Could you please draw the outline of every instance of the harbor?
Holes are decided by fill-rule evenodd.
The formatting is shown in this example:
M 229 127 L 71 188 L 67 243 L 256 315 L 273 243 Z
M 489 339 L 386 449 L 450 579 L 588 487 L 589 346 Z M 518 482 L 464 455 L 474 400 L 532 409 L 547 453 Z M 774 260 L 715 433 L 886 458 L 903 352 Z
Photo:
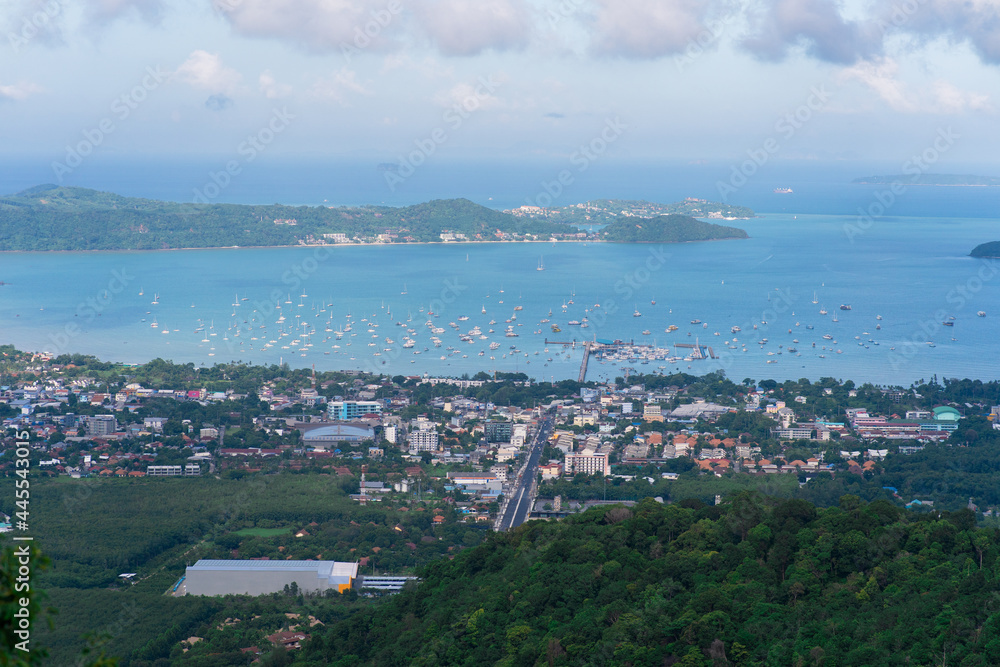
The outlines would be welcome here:
M 881 382 L 931 376 L 946 361 L 964 376 L 976 377 L 981 350 L 997 346 L 991 305 L 1000 297 L 1000 283 L 988 282 L 960 308 L 947 302 L 947 290 L 926 287 L 962 285 L 981 263 L 965 257 L 935 264 L 935 272 L 919 283 L 912 271 L 924 271 L 937 250 L 926 250 L 908 269 L 872 245 L 836 253 L 836 270 L 823 268 L 824 260 L 799 252 L 774 252 L 782 244 L 826 239 L 820 246 L 836 248 L 841 226 L 812 215 L 809 229 L 777 217 L 755 221 L 754 237 L 742 244 L 684 244 L 673 249 L 670 265 L 650 277 L 620 267 L 640 267 L 651 250 L 642 244 L 547 244 L 540 272 L 538 244 L 353 248 L 336 255 L 337 261 L 316 262 L 311 249 L 264 249 L 8 256 L 11 276 L 44 270 L 63 288 L 47 288 L 31 281 L 14 281 L 0 293 L 0 321 L 12 342 L 23 348 L 55 353 L 82 352 L 131 363 L 158 357 L 201 367 L 228 361 L 415 375 L 431 374 L 522 373 L 533 379 L 608 380 L 630 367 L 649 373 L 725 371 L 730 377 L 824 377 L 874 373 Z M 939 237 L 940 224 L 910 221 L 916 235 Z M 754 267 L 763 260 L 781 269 L 765 279 Z M 723 266 L 706 280 L 704 261 Z M 124 289 L 111 279 L 118 275 L 128 280 Z M 387 261 L 397 268 L 391 275 L 382 271 Z M 198 279 L 178 281 L 178 272 Z

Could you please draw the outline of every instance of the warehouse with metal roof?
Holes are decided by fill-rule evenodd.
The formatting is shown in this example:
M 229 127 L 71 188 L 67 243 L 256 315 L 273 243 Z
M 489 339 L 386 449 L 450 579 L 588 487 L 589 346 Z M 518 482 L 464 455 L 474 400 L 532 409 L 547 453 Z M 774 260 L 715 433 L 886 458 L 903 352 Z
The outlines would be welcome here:
M 257 560 L 213 560 L 203 559 L 187 567 L 185 575 L 177 590 L 178 595 L 203 595 L 212 596 L 232 594 L 263 595 L 281 591 L 294 583 L 301 593 L 323 593 L 328 590 L 335 590 L 341 593 L 351 588 L 357 576 L 358 564 L 332 561 L 293 560 L 283 561 Z

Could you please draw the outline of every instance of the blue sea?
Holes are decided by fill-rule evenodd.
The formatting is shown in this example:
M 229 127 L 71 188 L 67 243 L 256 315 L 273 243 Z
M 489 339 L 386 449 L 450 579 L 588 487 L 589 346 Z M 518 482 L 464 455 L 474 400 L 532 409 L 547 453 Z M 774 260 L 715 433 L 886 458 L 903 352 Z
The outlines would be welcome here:
M 491 244 L 90 253 L 6 253 L 0 262 L 0 340 L 23 349 L 93 354 L 112 361 L 141 362 L 157 357 L 202 365 L 233 360 L 325 369 L 358 368 L 396 374 L 459 375 L 483 370 L 522 371 L 539 380 L 577 378 L 584 340 L 617 339 L 669 348 L 675 357 L 689 356 L 693 344 L 711 347 L 718 359 L 611 362 L 592 358 L 587 379 L 614 378 L 626 367 L 646 372 L 681 370 L 697 374 L 722 369 L 734 380 L 832 377 L 896 385 L 936 376 L 996 379 L 1000 320 L 1000 266 L 967 257 L 974 245 L 1000 237 L 995 188 L 911 187 L 889 199 L 886 188 L 851 185 L 852 178 L 894 170 L 868 164 L 835 166 L 795 165 L 763 170 L 728 199 L 753 208 L 761 217 L 725 223 L 745 229 L 751 239 L 661 246 L 581 243 Z M 320 205 L 378 203 L 397 205 L 460 196 L 500 209 L 533 202 L 559 174 L 560 164 L 431 164 L 391 191 L 373 163 L 292 165 L 274 162 L 244 174 L 221 193 L 218 201 Z M 554 198 L 556 206 L 600 197 L 672 202 L 689 196 L 719 200 L 717 181 L 729 179 L 731 165 L 608 164 L 576 177 Z M 188 201 L 212 169 L 211 162 L 148 165 L 119 162 L 82 167 L 67 183 L 137 196 Z M 46 164 L 0 164 L 0 190 L 10 193 L 46 181 Z M 961 173 L 987 173 L 973 166 Z

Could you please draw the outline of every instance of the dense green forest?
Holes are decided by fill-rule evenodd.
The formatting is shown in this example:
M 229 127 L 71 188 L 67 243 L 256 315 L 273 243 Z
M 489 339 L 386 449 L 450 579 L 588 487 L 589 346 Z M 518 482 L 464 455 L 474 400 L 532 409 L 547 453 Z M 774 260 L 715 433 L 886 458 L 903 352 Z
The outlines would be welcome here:
M 748 238 L 747 232 L 741 229 L 699 221 L 689 216 L 674 214 L 647 219 L 637 219 L 617 220 L 603 229 L 607 241 L 633 243 L 669 243 L 729 239 L 743 239 Z
M 385 242 L 439 242 L 444 231 L 463 235 L 470 241 L 496 241 L 503 235 L 548 237 L 567 232 L 567 225 L 552 221 L 512 215 L 484 207 L 465 199 L 440 200 L 399 208 L 380 206 L 346 207 L 180 203 L 128 197 L 81 188 L 44 185 L 0 198 L 0 249 L 16 251 L 154 249 L 299 245 L 323 241 L 323 234 L 344 234 L 348 240 L 374 241 L 382 235 Z M 635 234 L 611 225 L 607 240 L 615 242 L 676 242 L 722 238 L 746 238 L 746 232 L 698 222 L 678 215 L 666 227 L 657 222 L 648 223 L 659 232 Z M 649 204 L 659 211 L 663 206 Z
M 971 251 L 970 256 L 980 258 L 993 258 L 1000 257 L 1000 241 L 994 241 L 981 244 L 977 246 Z
M 705 506 L 697 501 L 665 506 L 648 499 L 630 509 L 619 506 L 597 508 L 559 523 L 531 522 L 510 533 L 493 535 L 485 544 L 450 561 L 438 561 L 423 569 L 424 584 L 378 607 L 362 611 L 318 634 L 296 658 L 295 665 L 688 665 L 692 666 L 809 665 L 988 665 L 1000 662 L 1000 554 L 997 531 L 977 529 L 971 512 L 912 515 L 883 500 L 865 504 L 854 496 L 844 496 L 837 507 L 821 510 L 802 500 L 776 500 L 744 492 L 721 506 Z
M 464 233 L 470 239 L 493 240 L 498 230 L 508 233 L 549 235 L 555 232 L 565 232 L 565 227 L 549 222 L 520 219 L 476 204 L 465 199 L 439 200 L 401 208 L 378 206 L 346 207 L 175 203 L 128 197 L 81 188 L 44 185 L 0 199 L 0 247 L 4 250 L 103 250 L 295 245 L 312 237 L 318 239 L 324 234 L 339 233 L 369 239 L 387 233 L 396 235 L 395 241 L 440 241 L 441 231 Z

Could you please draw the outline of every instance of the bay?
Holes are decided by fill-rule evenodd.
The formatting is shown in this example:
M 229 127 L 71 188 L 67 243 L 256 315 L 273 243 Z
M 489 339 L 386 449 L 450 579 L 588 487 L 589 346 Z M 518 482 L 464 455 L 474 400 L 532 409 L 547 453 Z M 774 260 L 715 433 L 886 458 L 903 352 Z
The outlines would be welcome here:
M 88 353 L 109 360 L 137 363 L 158 357 L 201 365 L 232 361 L 337 369 L 353 368 L 405 375 L 459 375 L 487 371 L 523 372 L 538 380 L 577 378 L 584 340 L 617 339 L 668 347 L 676 343 L 709 345 L 719 359 L 611 363 L 591 358 L 587 379 L 615 378 L 625 366 L 644 372 L 681 370 L 696 374 L 722 369 L 734 380 L 832 377 L 901 386 L 933 376 L 996 379 L 1000 290 L 995 263 L 967 257 L 972 246 L 995 238 L 996 220 L 988 218 L 884 217 L 869 224 L 852 215 L 772 214 L 762 218 L 729 223 L 747 230 L 751 239 L 661 246 L 590 243 L 537 243 L 198 250 L 154 252 L 4 254 L 0 262 L 0 339 L 26 350 Z M 486 337 L 460 341 L 476 325 Z M 672 355 L 687 356 L 691 348 L 673 348 Z M 566 324 L 587 318 L 588 328 Z M 517 338 L 503 335 L 509 325 Z

